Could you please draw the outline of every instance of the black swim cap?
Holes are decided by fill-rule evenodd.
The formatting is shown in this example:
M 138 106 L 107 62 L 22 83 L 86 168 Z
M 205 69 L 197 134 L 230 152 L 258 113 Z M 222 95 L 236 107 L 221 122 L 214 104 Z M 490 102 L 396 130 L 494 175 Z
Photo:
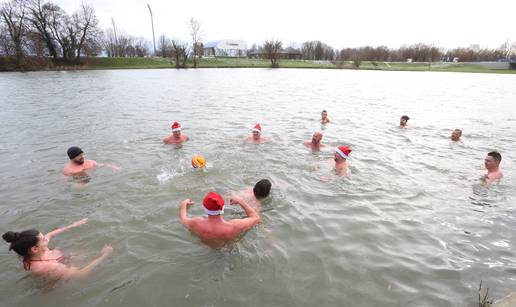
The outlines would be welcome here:
M 70 160 L 71 160 L 83 153 L 82 149 L 78 148 L 80 147 L 73 146 L 68 149 L 67 154 Z

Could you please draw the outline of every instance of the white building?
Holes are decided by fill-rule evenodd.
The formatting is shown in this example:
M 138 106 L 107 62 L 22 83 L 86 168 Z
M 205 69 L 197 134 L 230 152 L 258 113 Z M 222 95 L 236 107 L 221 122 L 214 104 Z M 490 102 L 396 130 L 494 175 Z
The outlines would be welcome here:
M 246 56 L 247 51 L 247 47 L 246 43 L 242 40 L 218 40 L 212 41 L 204 44 L 203 49 L 203 53 L 205 57 L 215 56 L 214 57 L 220 56 L 235 57 L 242 57 Z

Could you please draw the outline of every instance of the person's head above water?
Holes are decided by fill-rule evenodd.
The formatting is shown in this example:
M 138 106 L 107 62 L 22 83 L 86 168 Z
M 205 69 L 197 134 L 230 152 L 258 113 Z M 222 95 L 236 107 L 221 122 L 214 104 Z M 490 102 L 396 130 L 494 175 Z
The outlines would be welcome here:
M 180 123 L 176 122 L 174 122 L 171 126 L 172 132 L 174 136 L 174 137 L 179 138 L 181 135 L 181 127 Z
M 455 129 L 452 131 L 451 138 L 454 141 L 459 141 L 460 138 L 462 134 L 462 130 L 458 129 Z
M 321 132 L 317 131 L 313 133 L 312 140 L 312 144 L 317 145 L 319 145 L 321 141 L 323 136 Z
M 82 165 L 84 162 L 84 155 L 82 149 L 78 147 L 74 146 L 72 146 L 67 150 L 67 154 L 70 160 L 79 165 Z
M 266 179 L 262 179 L 256 183 L 253 189 L 253 193 L 254 195 L 257 199 L 261 199 L 266 197 L 269 195 L 271 188 L 272 185 L 270 181 Z
M 261 125 L 260 124 L 256 124 L 252 130 L 253 138 L 256 139 L 260 139 L 262 131 Z
M 28 259 L 33 255 L 45 250 L 48 245 L 48 240 L 46 240 L 45 236 L 37 230 L 33 229 L 20 232 L 15 232 L 9 231 L 5 233 L 2 237 L 6 242 L 10 243 L 9 250 L 13 250 L 20 256 Z
M 321 113 L 321 119 L 323 119 L 323 120 L 327 118 L 327 111 L 325 110 L 324 109 Z
M 201 155 L 194 155 L 191 162 L 193 167 L 196 168 L 205 168 L 206 166 L 206 162 L 205 158 Z
M 500 153 L 496 151 L 494 151 L 488 153 L 484 161 L 485 163 L 485 168 L 488 170 L 492 170 L 498 168 L 500 163 L 502 159 L 502 157 Z
M 348 146 L 343 146 L 345 145 L 337 147 L 335 152 L 334 159 L 335 162 L 341 162 L 346 161 L 352 151 Z
M 400 119 L 400 126 L 402 126 L 402 127 L 407 125 L 407 121 L 410 119 L 407 115 L 403 115 Z
M 224 213 L 224 201 L 221 195 L 215 192 L 209 192 L 205 197 L 203 201 L 204 210 L 207 215 L 216 216 Z

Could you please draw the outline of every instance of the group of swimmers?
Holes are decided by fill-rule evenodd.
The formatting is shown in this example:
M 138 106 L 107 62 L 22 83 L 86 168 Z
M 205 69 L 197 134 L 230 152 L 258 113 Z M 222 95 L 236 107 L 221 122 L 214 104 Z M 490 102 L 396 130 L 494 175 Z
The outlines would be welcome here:
M 179 220 L 186 228 L 199 237 L 201 241 L 213 247 L 220 247 L 229 242 L 233 241 L 257 224 L 261 223 L 260 210 L 261 202 L 270 195 L 271 183 L 268 179 L 261 179 L 253 188 L 235 193 L 230 197 L 229 204 L 234 205 L 239 205 L 245 212 L 246 217 L 229 220 L 223 218 L 225 203 L 223 197 L 215 192 L 209 192 L 202 202 L 206 217 L 189 217 L 187 213 L 189 207 L 195 202 L 188 198 L 181 202 L 179 213 Z M 8 231 L 1 237 L 10 244 L 9 249 L 14 251 L 21 257 L 24 269 L 30 271 L 32 275 L 49 277 L 55 279 L 63 279 L 78 278 L 86 276 L 100 263 L 113 252 L 113 248 L 109 245 L 105 245 L 102 249 L 99 256 L 82 268 L 78 268 L 68 265 L 67 259 L 61 251 L 48 248 L 49 241 L 55 236 L 70 229 L 78 227 L 87 223 L 87 219 L 83 219 L 68 226 L 44 234 L 34 229 L 17 232 Z M 86 159 L 83 150 L 74 146 L 68 149 L 67 154 L 70 160 L 63 170 L 63 174 L 67 176 L 81 176 L 91 169 L 104 166 L 117 170 L 117 166 L 99 163 L 93 160 Z M 487 171 L 482 178 L 484 182 L 489 183 L 499 180 L 503 177 L 499 166 L 502 159 L 500 153 L 494 151 L 488 153 L 483 162 Z M 347 146 L 343 145 L 335 148 L 334 159 L 334 170 L 338 176 L 346 176 L 348 167 L 347 160 L 352 150 Z M 171 127 L 173 133 L 162 141 L 166 144 L 180 144 L 190 139 L 181 133 L 181 126 L 178 122 L 174 122 Z M 252 135 L 246 138 L 247 143 L 263 144 L 271 139 L 262 135 L 262 129 L 260 124 L 256 124 L 252 130 Z M 317 130 L 313 135 L 311 140 L 305 141 L 304 145 L 314 151 L 318 151 L 327 145 L 321 143 L 323 135 Z M 206 168 L 206 161 L 204 157 L 197 155 L 192 158 L 192 167 L 197 168 Z M 460 141 L 462 134 L 461 129 L 454 129 L 451 136 L 452 141 Z M 325 125 L 330 122 L 326 110 L 322 110 L 320 122 Z M 400 128 L 407 128 L 409 117 L 405 115 L 400 118 Z

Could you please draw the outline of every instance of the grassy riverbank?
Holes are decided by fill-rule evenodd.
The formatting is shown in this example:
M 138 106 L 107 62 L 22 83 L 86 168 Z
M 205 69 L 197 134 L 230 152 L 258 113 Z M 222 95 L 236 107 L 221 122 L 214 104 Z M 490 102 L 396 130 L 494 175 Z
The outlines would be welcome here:
M 167 68 L 175 68 L 175 64 L 171 59 L 157 58 L 91 58 L 85 59 L 83 64 L 78 66 L 55 66 L 49 59 L 41 58 L 28 58 L 26 61 L 29 67 L 25 70 L 59 70 L 110 69 L 144 69 Z M 402 71 L 431 71 L 454 72 L 491 73 L 515 74 L 516 70 L 493 69 L 487 68 L 475 63 L 444 63 L 440 62 L 426 63 L 384 62 L 368 62 L 361 63 L 358 69 L 363 70 Z M 270 68 L 270 60 L 259 59 L 237 58 L 202 58 L 198 60 L 198 68 Z M 322 69 L 356 69 L 352 62 L 308 61 L 310 60 L 279 60 L 280 68 L 299 68 Z M 4 57 L 0 57 L 0 71 L 10 71 L 14 70 L 13 59 Z M 189 60 L 186 65 L 193 68 L 193 60 Z
M 359 69 L 363 70 L 405 71 L 431 71 L 454 72 L 493 73 L 515 74 L 516 70 L 489 69 L 474 63 L 439 63 L 441 62 L 427 63 L 383 62 L 361 62 Z M 120 69 L 143 68 L 174 68 L 175 64 L 170 59 L 156 58 L 94 58 L 86 67 L 90 69 Z M 270 68 L 270 60 L 258 59 L 236 58 L 202 58 L 198 60 L 198 68 Z M 301 68 L 334 69 L 356 69 L 351 62 L 344 62 L 336 63 L 328 61 L 286 60 L 280 60 L 279 64 L 281 68 Z M 193 67 L 193 63 L 190 59 L 187 64 L 189 67 Z

